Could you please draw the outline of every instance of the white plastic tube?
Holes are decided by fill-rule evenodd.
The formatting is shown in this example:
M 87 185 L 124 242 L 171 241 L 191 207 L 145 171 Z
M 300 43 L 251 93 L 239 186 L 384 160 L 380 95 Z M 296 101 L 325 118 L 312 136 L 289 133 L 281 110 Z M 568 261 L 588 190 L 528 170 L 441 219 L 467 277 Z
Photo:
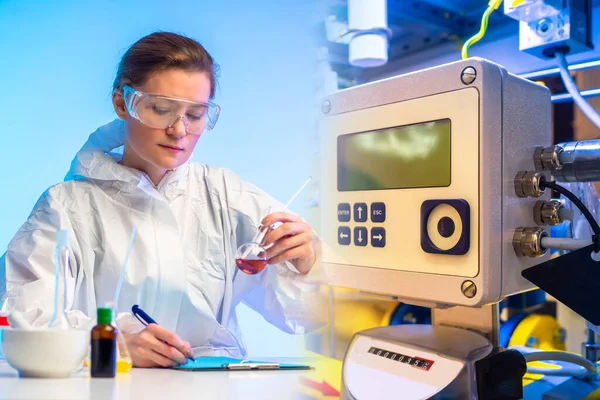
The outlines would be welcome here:
M 558 238 L 545 237 L 541 239 L 541 244 L 543 248 L 550 249 L 565 250 L 574 251 L 590 245 L 591 245 L 593 240 L 589 239 Z
M 384 65 L 388 60 L 388 38 L 386 33 L 382 32 L 359 33 L 352 38 L 349 44 L 349 61 L 351 65 L 362 68 L 370 68 Z M 348 29 L 351 31 L 370 31 L 378 29 L 387 29 L 387 0 L 348 0 Z
M 572 78 L 568 69 L 568 65 L 564 54 L 557 52 L 555 54 L 558 64 L 562 80 L 567 90 L 572 97 L 574 101 L 583 113 L 600 129 L 600 115 L 581 95 L 573 79 Z
M 580 367 L 568 367 L 568 366 L 557 368 L 540 368 L 528 367 L 527 372 L 536 374 L 540 374 L 550 376 L 564 376 L 583 377 L 596 374 L 597 372 L 596 366 L 592 362 L 581 356 L 573 353 L 554 351 L 541 351 L 523 354 L 525 358 L 526 362 L 539 361 L 557 361 L 566 362 L 578 365 Z

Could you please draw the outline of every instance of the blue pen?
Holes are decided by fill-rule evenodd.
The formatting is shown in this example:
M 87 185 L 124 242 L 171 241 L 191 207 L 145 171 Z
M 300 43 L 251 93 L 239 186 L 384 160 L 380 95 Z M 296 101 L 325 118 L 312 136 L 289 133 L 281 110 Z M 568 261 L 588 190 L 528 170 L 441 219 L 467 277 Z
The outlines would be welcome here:
M 132 307 L 132 312 L 135 317 L 143 324 L 146 326 L 149 324 L 159 324 L 145 312 L 144 312 L 137 304 Z M 196 361 L 195 359 L 191 357 L 187 357 L 187 359 L 193 362 L 197 362 Z

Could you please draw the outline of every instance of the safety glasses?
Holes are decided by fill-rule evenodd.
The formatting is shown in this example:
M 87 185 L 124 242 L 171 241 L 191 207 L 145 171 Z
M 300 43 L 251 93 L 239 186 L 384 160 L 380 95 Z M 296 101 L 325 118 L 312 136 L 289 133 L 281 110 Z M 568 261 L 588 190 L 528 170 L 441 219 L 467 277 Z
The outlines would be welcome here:
M 122 89 L 127 110 L 132 117 L 137 119 L 145 125 L 152 128 L 159 129 L 166 129 L 171 127 L 180 119 L 182 119 L 188 134 L 199 135 L 206 129 L 209 130 L 213 129 L 218 119 L 220 111 L 220 107 L 212 102 L 197 102 L 158 95 L 149 94 L 137 91 L 126 85 Z

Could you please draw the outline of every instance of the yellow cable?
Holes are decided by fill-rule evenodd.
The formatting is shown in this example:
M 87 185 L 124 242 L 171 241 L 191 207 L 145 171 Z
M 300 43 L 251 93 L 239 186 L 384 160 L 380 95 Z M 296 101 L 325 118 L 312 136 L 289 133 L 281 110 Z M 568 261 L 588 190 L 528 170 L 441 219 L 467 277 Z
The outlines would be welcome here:
M 502 0 L 490 0 L 487 8 L 482 17 L 480 29 L 478 33 L 467 40 L 463 46 L 461 54 L 463 59 L 468 59 L 468 50 L 470 46 L 479 41 L 483 37 L 487 30 L 488 22 L 489 17 L 494 10 L 498 9 L 502 2 Z

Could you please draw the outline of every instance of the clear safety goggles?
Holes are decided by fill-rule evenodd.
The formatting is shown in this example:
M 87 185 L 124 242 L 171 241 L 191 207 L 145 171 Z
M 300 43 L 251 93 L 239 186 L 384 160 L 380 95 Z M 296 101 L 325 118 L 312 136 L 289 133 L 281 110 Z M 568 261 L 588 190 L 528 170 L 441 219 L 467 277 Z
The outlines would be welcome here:
M 205 129 L 210 130 L 214 128 L 218 119 L 220 111 L 220 107 L 212 102 L 197 102 L 158 95 L 149 94 L 137 91 L 126 85 L 122 88 L 126 107 L 130 115 L 149 127 L 157 129 L 166 129 L 171 127 L 180 119 L 182 119 L 188 134 L 198 135 L 202 133 Z

